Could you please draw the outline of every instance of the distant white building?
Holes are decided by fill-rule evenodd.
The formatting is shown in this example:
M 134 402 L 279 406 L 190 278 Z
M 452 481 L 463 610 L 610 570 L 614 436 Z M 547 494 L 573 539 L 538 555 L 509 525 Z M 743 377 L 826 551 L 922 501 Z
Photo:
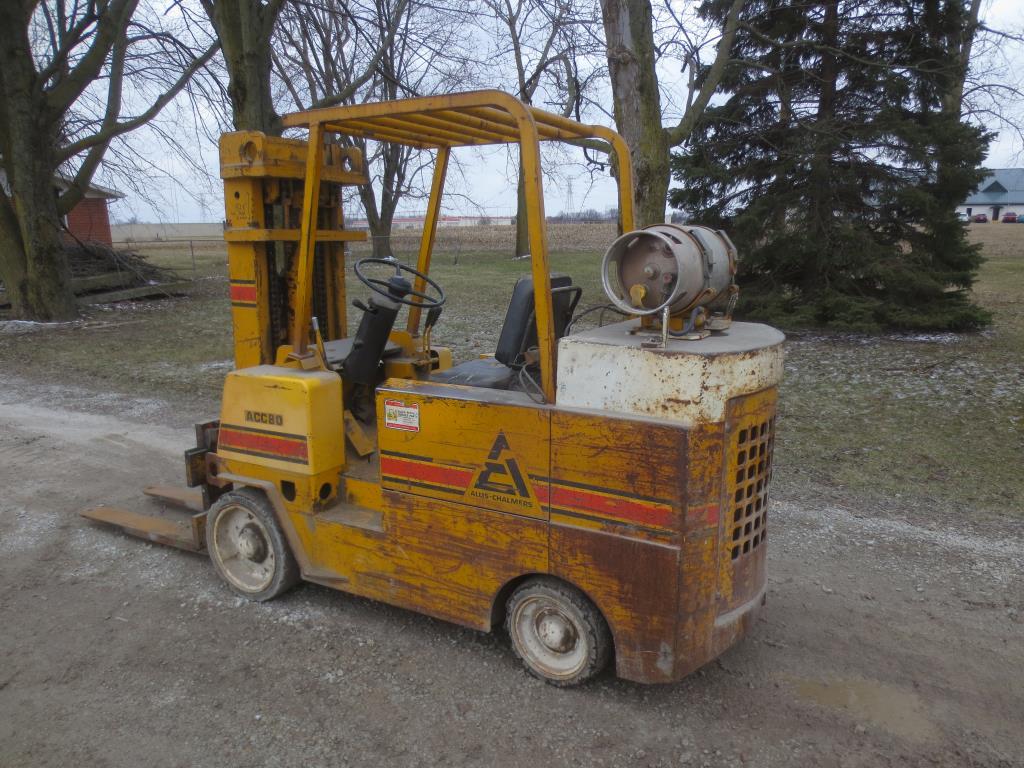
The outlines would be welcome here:
M 512 216 L 451 216 L 440 216 L 438 220 L 438 228 L 455 227 L 492 226 L 511 226 L 513 222 Z M 393 230 L 409 229 L 420 230 L 424 227 L 425 215 L 397 217 L 393 219 L 392 226 Z M 346 219 L 346 227 L 352 229 L 368 229 L 368 221 L 364 218 Z
M 995 169 L 981 182 L 976 191 L 969 196 L 956 210 L 969 216 L 985 213 L 991 221 L 997 221 L 1002 214 L 1011 212 L 1024 216 L 1024 169 Z

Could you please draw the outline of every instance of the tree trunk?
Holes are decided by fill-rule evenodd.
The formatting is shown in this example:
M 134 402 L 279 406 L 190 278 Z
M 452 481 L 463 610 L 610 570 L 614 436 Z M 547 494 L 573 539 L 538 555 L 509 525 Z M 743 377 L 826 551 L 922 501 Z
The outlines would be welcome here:
M 961 34 L 948 42 L 948 46 L 953 74 L 950 79 L 948 89 L 943 96 L 943 112 L 960 119 L 962 112 L 965 84 L 970 64 L 970 60 L 974 40 L 978 29 L 981 0 L 972 0 L 965 8 L 965 19 Z
M 649 0 L 601 0 L 616 126 L 630 148 L 635 178 L 635 211 L 638 227 L 664 222 L 670 173 L 669 156 L 670 147 L 668 133 L 663 127 L 654 49 L 651 6 Z
M 379 210 L 375 191 L 372 184 L 368 184 L 358 187 L 358 193 L 366 215 L 368 229 L 371 242 L 372 256 L 376 258 L 386 258 L 391 255 L 391 245 L 390 240 L 394 209 L 387 213 L 385 221 L 385 205 Z M 365 153 L 365 142 L 362 147 Z
M 27 264 L 24 247 L 21 240 L 19 224 L 11 201 L 0 192 L 0 277 L 6 290 L 7 298 L 11 303 L 13 316 L 20 318 L 27 317 L 26 309 L 28 288 L 27 279 Z
M 394 210 L 382 210 L 379 216 L 374 216 L 374 225 L 370 227 L 372 242 L 372 255 L 376 258 L 387 258 L 393 255 L 391 241 Z
M 70 268 L 60 233 L 61 229 L 56 208 L 56 194 L 51 181 L 40 184 L 32 184 L 32 201 L 18 212 L 22 249 L 22 254 L 14 253 L 14 261 L 24 260 L 25 268 L 23 274 L 16 263 L 11 273 L 12 281 L 8 281 L 5 268 L 5 283 L 13 287 L 9 293 L 14 313 L 18 317 L 46 322 L 71 320 L 79 316 L 78 307 L 71 286 Z M 25 201 L 29 194 L 18 195 Z M 19 274 L 23 279 L 18 285 Z
M 4 281 L 15 317 L 41 321 L 62 321 L 77 318 L 78 308 L 71 288 L 69 267 L 60 236 L 61 222 L 53 180 L 56 167 L 54 152 L 57 145 L 57 121 L 48 107 L 44 93 L 36 87 L 37 79 L 25 21 L 9 4 L 0 4 L 0 57 L 5 62 L 0 71 L 0 98 L 4 101 L 0 131 L 0 150 L 9 188 L 9 197 L 0 190 L 0 278 Z
M 60 217 L 57 211 L 56 194 L 52 180 L 52 170 L 43 168 L 42 175 L 10 179 L 13 197 L 0 203 L 0 273 L 15 317 L 45 322 L 70 320 L 78 316 L 78 308 L 71 286 L 70 269 L 61 237 Z
M 526 203 L 526 194 L 525 179 L 522 166 L 520 163 L 518 176 L 517 191 L 516 231 L 515 248 L 515 257 L 522 257 L 530 254 L 529 231 Z
M 823 21 L 821 30 L 823 50 L 821 54 L 818 79 L 820 89 L 812 136 L 817 145 L 811 159 L 810 178 L 810 214 L 808 228 L 813 239 L 820 245 L 816 270 L 805 274 L 805 281 L 810 289 L 824 278 L 827 282 L 832 255 L 833 228 L 835 215 L 831 170 L 836 131 L 834 124 L 839 68 L 835 52 L 839 47 L 839 23 L 838 0 L 829 0 L 825 4 Z
M 236 130 L 258 130 L 270 135 L 279 135 L 282 131 L 279 117 L 274 109 L 271 86 L 271 38 L 281 3 L 254 3 L 247 0 L 211 0 L 203 4 L 218 36 L 229 78 L 228 93 L 231 102 L 233 123 Z

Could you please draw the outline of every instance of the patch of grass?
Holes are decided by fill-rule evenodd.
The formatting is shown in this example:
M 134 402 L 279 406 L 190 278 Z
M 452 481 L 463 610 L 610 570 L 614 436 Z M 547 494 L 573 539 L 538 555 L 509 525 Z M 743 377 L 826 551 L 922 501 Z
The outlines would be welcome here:
M 188 243 L 144 245 L 137 248 L 158 266 L 174 269 L 182 279 L 195 279 L 186 296 L 146 301 L 88 306 L 81 321 L 15 335 L 0 335 L 0 364 L 7 370 L 41 381 L 70 384 L 134 396 L 151 396 L 172 399 L 208 399 L 214 410 L 232 352 L 229 303 L 227 299 L 226 250 L 223 243 L 196 244 L 195 271 Z
M 219 402 L 223 378 L 233 356 L 226 272 L 226 251 L 223 244 L 195 244 L 195 271 L 188 242 L 140 246 L 139 250 L 160 266 L 172 268 L 183 278 L 196 278 L 185 297 L 87 307 L 84 321 L 18 335 L 0 334 L 0 365 L 33 378 L 68 383 L 135 396 L 206 399 L 214 409 Z M 436 251 L 431 275 L 444 287 L 450 297 L 434 337 L 436 344 L 450 346 L 459 360 L 470 359 L 483 352 L 493 352 L 515 279 L 530 272 L 529 261 L 510 259 L 508 252 L 472 252 L 461 249 Z M 584 301 L 601 302 L 603 295 L 597 275 L 601 256 L 595 252 L 553 253 L 553 270 L 576 276 L 585 289 Z M 348 270 L 349 299 L 370 295 Z M 349 311 L 352 329 L 358 322 L 358 311 Z M 400 257 L 414 263 L 416 257 L 398 252 Z M 396 327 L 405 326 L 404 310 Z
M 448 299 L 444 312 L 433 336 L 434 344 L 451 347 L 457 361 L 470 359 L 494 351 L 515 281 L 520 277 L 531 274 L 528 260 L 511 260 L 507 253 L 462 253 L 457 256 L 443 252 L 435 255 L 430 275 L 446 290 Z M 560 252 L 551 255 L 552 272 L 571 275 L 575 283 L 584 289 L 579 307 L 607 303 L 600 281 L 599 273 L 602 254 L 595 252 Z M 404 323 L 404 312 L 398 323 Z
M 984 333 L 895 336 L 793 334 L 787 343 L 786 377 L 782 387 L 776 477 L 784 494 L 834 497 L 882 507 L 953 507 L 970 516 L 1021 515 L 1024 474 L 1017 470 L 1024 443 L 1024 225 L 973 225 L 971 236 L 984 244 L 986 259 L 974 295 L 994 316 L 994 325 Z M 0 334 L 0 366 L 40 381 L 64 382 L 125 395 L 147 395 L 196 404 L 214 413 L 232 354 L 224 245 L 205 243 L 196 247 L 195 281 L 188 297 L 90 308 L 84 322 L 20 335 Z M 529 262 L 509 259 L 509 250 L 474 249 L 440 244 L 431 273 L 447 291 L 450 299 L 434 336 L 436 344 L 451 346 L 458 361 L 493 351 L 515 279 L 529 272 Z M 601 250 L 584 237 L 576 250 L 566 246 L 552 254 L 553 270 L 570 275 L 585 289 L 581 307 L 605 302 L 599 275 Z M 187 243 L 144 246 L 153 261 L 192 277 L 192 256 Z M 413 263 L 415 242 L 395 248 L 399 257 Z M 350 298 L 367 296 L 367 291 L 352 278 L 349 283 Z
M 954 505 L 965 513 L 1022 515 L 1020 501 L 1024 496 L 1024 475 L 1016 469 L 1024 444 L 1024 310 L 1024 226 L 976 225 L 970 235 L 984 244 L 986 260 L 975 288 L 976 300 L 995 315 L 992 327 L 983 333 L 880 336 L 794 335 L 787 344 L 786 376 L 782 390 L 777 470 L 782 479 L 811 481 L 813 486 L 875 499 L 881 504 L 893 499 L 925 506 L 931 501 Z

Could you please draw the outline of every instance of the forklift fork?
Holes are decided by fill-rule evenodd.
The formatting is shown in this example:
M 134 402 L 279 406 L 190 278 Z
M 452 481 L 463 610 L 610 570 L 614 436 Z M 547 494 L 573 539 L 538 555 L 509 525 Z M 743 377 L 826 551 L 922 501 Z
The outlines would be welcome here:
M 100 505 L 83 510 L 80 514 L 88 519 L 118 528 L 128 534 L 157 543 L 197 553 L 205 551 L 205 526 L 207 514 L 205 511 L 194 512 L 182 520 L 180 515 L 170 516 L 147 515 L 108 505 Z M 179 489 L 165 489 L 173 493 L 166 495 L 158 492 L 162 487 L 152 486 L 146 488 L 144 492 L 148 495 L 174 503 L 183 503 L 191 509 L 192 504 L 183 501 L 180 496 L 184 495 Z M 202 497 L 197 491 L 194 496 Z
M 206 538 L 205 533 L 207 512 L 218 490 L 206 484 L 205 455 L 215 447 L 219 421 L 196 424 L 197 447 L 185 451 L 186 480 L 189 487 L 184 488 L 160 485 L 147 486 L 143 491 L 146 495 L 174 506 L 190 514 L 144 514 L 114 506 L 100 505 L 85 509 L 80 514 L 87 519 L 115 527 L 130 535 L 157 543 L 188 551 L 200 553 L 206 551 Z

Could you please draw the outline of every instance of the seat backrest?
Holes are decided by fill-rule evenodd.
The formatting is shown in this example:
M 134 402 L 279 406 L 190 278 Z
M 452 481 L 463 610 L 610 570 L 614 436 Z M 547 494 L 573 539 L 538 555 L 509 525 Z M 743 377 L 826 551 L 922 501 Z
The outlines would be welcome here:
M 516 282 L 506 314 L 494 356 L 500 362 L 510 367 L 522 365 L 522 352 L 538 344 L 535 316 L 533 279 L 527 275 Z M 552 291 L 552 302 L 554 313 L 554 331 L 556 340 L 563 336 L 582 290 L 573 286 L 571 277 L 564 275 L 552 275 L 550 279 Z

